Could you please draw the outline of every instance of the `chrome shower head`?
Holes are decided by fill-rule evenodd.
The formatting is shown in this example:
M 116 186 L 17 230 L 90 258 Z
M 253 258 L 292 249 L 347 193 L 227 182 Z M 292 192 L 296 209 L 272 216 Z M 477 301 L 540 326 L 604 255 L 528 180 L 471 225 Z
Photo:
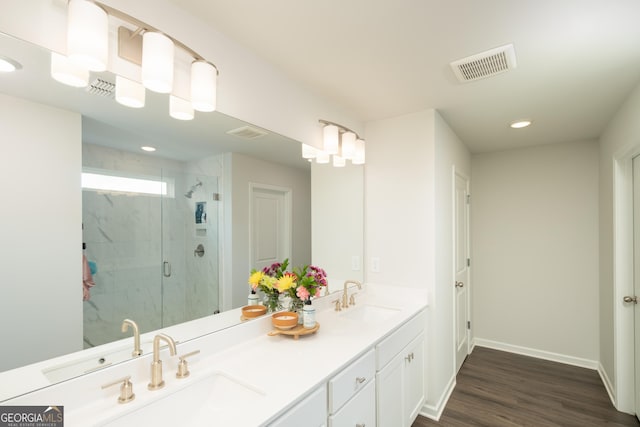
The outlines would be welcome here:
M 195 185 L 191 186 L 190 190 L 185 193 L 184 196 L 189 199 L 192 198 L 193 193 L 195 190 L 197 188 L 201 186 L 202 186 L 202 182 L 198 180 L 196 180 L 197 182 Z

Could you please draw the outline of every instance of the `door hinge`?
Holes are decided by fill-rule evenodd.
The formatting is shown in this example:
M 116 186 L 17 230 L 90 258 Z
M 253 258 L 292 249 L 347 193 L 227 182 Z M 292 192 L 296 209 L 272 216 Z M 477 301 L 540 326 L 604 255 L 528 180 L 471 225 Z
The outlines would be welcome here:
M 470 267 L 470 258 L 467 258 L 467 267 Z
M 466 203 L 469 204 L 470 204 L 470 199 L 471 195 L 469 194 L 467 194 L 466 199 Z
M 467 321 L 467 329 L 470 330 L 471 328 L 471 322 L 469 321 Z

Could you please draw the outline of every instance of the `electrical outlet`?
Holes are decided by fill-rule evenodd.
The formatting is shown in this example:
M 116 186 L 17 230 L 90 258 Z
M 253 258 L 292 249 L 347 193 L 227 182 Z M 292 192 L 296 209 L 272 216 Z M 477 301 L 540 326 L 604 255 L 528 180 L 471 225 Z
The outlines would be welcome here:
M 380 261 L 379 257 L 372 257 L 371 260 L 371 271 L 375 273 L 376 273 L 380 272 Z
M 352 267 L 352 271 L 360 271 L 360 257 L 356 255 L 355 255 L 353 256 L 352 257 L 352 264 L 351 269 Z

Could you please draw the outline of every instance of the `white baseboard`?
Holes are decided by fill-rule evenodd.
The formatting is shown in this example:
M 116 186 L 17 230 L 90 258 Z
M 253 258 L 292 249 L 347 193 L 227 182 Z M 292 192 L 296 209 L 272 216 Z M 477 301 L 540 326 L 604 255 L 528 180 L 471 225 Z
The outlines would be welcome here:
M 436 405 L 432 405 L 425 403 L 420 411 L 420 415 L 431 419 L 438 422 L 456 385 L 456 377 L 457 376 L 453 375 L 444 391 L 440 397 Z
M 615 396 L 615 390 L 605 370 L 601 363 L 598 363 L 598 368 L 597 370 L 603 383 L 613 405 L 617 408 Z
M 500 350 L 532 357 L 571 365 L 590 369 L 594 370 L 598 370 L 599 366 L 599 362 L 592 360 L 550 352 L 509 344 L 483 339 L 479 338 L 475 338 L 473 344 L 474 346 L 485 347 L 497 350 Z

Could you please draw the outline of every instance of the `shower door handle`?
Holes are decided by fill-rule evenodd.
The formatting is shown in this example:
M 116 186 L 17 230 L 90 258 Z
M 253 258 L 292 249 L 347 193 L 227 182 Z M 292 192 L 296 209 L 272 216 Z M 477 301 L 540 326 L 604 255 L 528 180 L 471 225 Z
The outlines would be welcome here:
M 171 266 L 170 262 L 166 261 L 164 261 L 163 264 L 163 273 L 164 277 L 170 277 L 171 275 Z

